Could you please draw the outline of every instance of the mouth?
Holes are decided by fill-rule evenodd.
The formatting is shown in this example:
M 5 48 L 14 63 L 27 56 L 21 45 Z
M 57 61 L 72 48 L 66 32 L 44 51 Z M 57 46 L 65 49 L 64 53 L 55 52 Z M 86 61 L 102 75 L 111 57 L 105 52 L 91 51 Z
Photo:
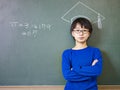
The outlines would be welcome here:
M 83 37 L 77 37 L 81 40 L 85 38 Z

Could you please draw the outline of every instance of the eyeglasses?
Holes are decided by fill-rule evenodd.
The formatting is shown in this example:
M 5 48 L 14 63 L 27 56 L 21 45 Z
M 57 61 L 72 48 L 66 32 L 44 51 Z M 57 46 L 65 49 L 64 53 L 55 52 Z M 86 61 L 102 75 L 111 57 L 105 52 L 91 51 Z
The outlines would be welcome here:
M 86 34 L 90 31 L 86 30 L 73 30 L 74 32 L 78 34 L 82 32 L 84 34 Z

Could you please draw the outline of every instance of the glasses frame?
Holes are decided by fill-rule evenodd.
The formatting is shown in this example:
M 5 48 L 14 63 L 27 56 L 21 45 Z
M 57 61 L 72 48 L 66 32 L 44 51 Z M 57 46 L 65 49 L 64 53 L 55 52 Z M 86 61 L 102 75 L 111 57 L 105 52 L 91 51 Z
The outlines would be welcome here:
M 78 34 L 82 32 L 82 34 L 86 34 L 90 31 L 86 29 L 84 30 L 73 30 L 74 32 Z

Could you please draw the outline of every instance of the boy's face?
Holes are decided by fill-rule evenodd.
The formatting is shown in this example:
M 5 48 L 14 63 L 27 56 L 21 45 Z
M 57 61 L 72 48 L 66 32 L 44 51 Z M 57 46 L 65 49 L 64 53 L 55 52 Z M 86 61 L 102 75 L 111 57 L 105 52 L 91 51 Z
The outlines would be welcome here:
M 75 28 L 73 29 L 72 34 L 72 35 L 77 42 L 82 43 L 86 42 L 88 38 L 90 35 L 90 33 L 88 29 L 84 28 L 84 25 L 82 28 L 81 25 L 78 23 L 77 23 Z

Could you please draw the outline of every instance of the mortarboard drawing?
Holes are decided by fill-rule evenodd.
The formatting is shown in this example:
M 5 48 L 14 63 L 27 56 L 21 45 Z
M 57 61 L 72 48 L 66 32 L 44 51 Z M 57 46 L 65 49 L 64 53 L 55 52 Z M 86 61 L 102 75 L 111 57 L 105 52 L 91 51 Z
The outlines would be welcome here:
M 92 22 L 94 25 L 94 23 L 98 23 L 98 28 L 101 29 L 102 27 L 102 23 L 101 22 L 106 18 L 98 12 L 88 6 L 83 3 L 79 1 L 80 2 L 78 2 L 64 14 L 61 18 L 63 20 L 68 23 L 72 23 L 72 21 L 78 17 L 82 17 L 86 18 Z

